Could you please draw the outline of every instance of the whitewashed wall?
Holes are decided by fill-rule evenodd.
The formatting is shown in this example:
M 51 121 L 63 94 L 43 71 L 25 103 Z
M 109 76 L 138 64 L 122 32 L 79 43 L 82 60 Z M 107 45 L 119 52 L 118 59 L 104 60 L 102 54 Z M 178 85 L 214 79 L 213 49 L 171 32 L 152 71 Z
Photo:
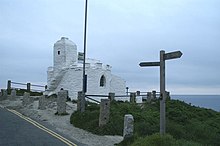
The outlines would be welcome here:
M 54 70 L 59 69 L 64 67 L 68 67 L 69 66 L 75 62 L 77 62 L 78 57 L 77 56 L 77 48 L 76 44 L 67 38 L 63 37 L 60 39 L 62 40 L 58 40 L 54 45 Z M 58 53 L 59 51 L 59 55 Z
M 109 92 L 113 92 L 118 95 L 124 95 L 125 93 L 125 81 L 119 77 L 115 76 L 111 74 L 111 71 L 102 69 L 100 68 L 86 68 L 87 80 L 87 93 L 85 94 L 108 95 Z M 69 95 L 71 98 L 72 99 L 77 99 L 77 93 L 82 90 L 82 69 L 81 67 L 78 67 L 74 68 L 69 68 L 68 70 L 63 77 L 55 92 L 57 92 L 62 88 L 69 91 Z M 106 83 L 105 86 L 101 87 L 100 86 L 100 80 L 102 75 L 104 75 L 106 79 Z
M 48 90 L 45 94 L 50 94 L 57 93 L 62 87 L 64 90 L 68 90 L 70 99 L 77 99 L 77 93 L 82 90 L 82 81 L 83 83 L 82 74 L 82 63 L 78 63 L 77 48 L 75 44 L 71 41 L 66 38 L 62 37 L 61 40 L 57 41 L 54 45 L 54 67 L 49 67 L 47 72 Z M 126 86 L 125 85 L 125 81 L 121 78 L 112 74 L 111 73 L 111 66 L 107 65 L 103 65 L 100 61 L 94 59 L 86 60 L 87 88 L 87 94 L 91 94 L 106 95 L 111 91 L 117 95 L 124 95 Z M 100 84 L 100 80 L 102 75 L 104 75 L 106 80 L 105 86 L 101 87 Z M 57 52 L 60 51 L 60 54 Z

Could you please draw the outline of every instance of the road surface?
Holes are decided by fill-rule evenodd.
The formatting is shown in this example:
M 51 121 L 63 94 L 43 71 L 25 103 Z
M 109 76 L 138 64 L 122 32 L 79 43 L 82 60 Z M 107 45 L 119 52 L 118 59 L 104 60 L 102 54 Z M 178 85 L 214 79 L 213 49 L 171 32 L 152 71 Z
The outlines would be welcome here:
M 16 111 L 11 110 L 9 111 L 0 107 L 0 146 L 61 146 L 76 145 L 59 135 L 48 129 L 47 129 L 34 121 L 25 117 L 21 117 L 23 116 L 18 114 L 20 113 L 16 113 Z

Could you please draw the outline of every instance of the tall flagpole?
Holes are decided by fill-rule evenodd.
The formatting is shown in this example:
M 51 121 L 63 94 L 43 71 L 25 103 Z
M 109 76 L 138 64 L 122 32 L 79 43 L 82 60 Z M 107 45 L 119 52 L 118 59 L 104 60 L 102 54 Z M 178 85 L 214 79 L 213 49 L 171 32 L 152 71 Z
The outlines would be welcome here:
M 87 0 L 85 0 L 85 16 L 84 31 L 84 50 L 83 65 L 83 85 L 82 89 L 84 90 L 82 90 L 84 94 L 86 91 L 86 85 L 87 87 L 86 82 L 85 68 L 86 54 L 86 40 L 87 36 L 86 38 L 87 32 Z

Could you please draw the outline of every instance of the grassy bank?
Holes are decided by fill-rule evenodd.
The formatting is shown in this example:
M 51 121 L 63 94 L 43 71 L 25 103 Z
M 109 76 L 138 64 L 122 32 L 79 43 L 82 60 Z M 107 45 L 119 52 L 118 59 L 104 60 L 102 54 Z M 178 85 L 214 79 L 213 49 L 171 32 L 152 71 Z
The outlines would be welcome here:
M 31 91 L 29 91 L 25 89 L 16 89 L 16 95 L 19 96 L 23 96 L 25 92 L 31 93 L 30 94 L 30 96 L 39 96 L 43 95 L 43 92 L 39 92 L 35 91 L 37 92 Z M 9 96 L 11 94 L 12 88 L 11 90 L 7 90 Z
M 73 113 L 70 120 L 73 125 L 99 135 L 122 135 L 123 131 L 123 119 L 125 114 L 133 114 L 135 122 L 134 123 L 134 137 L 128 140 L 121 143 L 121 145 L 138 145 L 140 141 L 149 141 L 149 139 L 158 139 L 155 141 L 160 141 L 163 137 L 159 137 L 155 133 L 159 132 L 159 100 L 151 103 L 146 103 L 141 105 L 133 104 L 126 102 L 117 102 L 115 101 L 111 103 L 110 113 L 110 120 L 108 124 L 100 128 L 98 124 L 99 114 L 99 105 L 89 103 L 84 113 L 77 112 Z M 192 106 L 181 101 L 175 100 L 168 100 L 166 106 L 166 120 L 167 124 L 166 127 L 168 135 L 168 139 L 172 139 L 174 145 L 183 145 L 181 144 L 190 145 L 220 145 L 219 136 L 220 138 L 220 113 L 212 110 Z

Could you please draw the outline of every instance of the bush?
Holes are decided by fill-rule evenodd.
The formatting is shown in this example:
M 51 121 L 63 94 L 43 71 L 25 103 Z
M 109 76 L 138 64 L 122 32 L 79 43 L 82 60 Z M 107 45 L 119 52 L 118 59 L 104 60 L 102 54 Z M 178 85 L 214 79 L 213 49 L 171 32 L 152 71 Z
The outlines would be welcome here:
M 172 136 L 167 134 L 163 136 L 159 136 L 161 135 L 157 133 L 158 134 L 154 134 L 150 136 L 148 136 L 144 138 L 140 138 L 135 141 L 137 142 L 135 142 L 130 146 L 173 146 L 175 144 L 175 140 Z
M 174 137 L 168 134 L 166 134 L 162 136 L 158 133 L 157 133 L 155 134 L 154 134 L 150 136 L 148 136 L 144 138 L 140 138 L 136 140 L 133 144 L 130 145 L 133 146 L 201 146 L 200 144 L 193 142 L 182 140 L 177 140 L 173 138 Z
M 29 91 L 25 89 L 16 89 L 16 95 L 19 96 L 23 96 L 25 92 L 31 93 L 30 94 L 30 96 L 39 96 L 43 95 L 43 92 L 37 92 Z M 8 89 L 8 94 L 11 94 L 11 90 L 13 89 L 9 90 Z
M 188 145 L 198 145 L 199 142 L 203 145 L 220 145 L 219 136 L 220 138 L 220 113 L 212 110 L 192 106 L 181 101 L 175 100 L 168 100 L 166 103 L 166 132 L 170 133 L 164 137 L 160 137 L 159 135 L 153 133 L 159 132 L 159 119 L 160 121 L 159 112 L 159 101 L 155 101 L 154 104 L 150 103 L 145 103 L 141 105 L 136 104 L 132 104 L 128 102 L 117 102 L 115 101 L 111 102 L 110 111 L 110 120 L 105 126 L 99 127 L 99 112 L 100 108 L 99 105 L 92 103 L 88 103 L 86 109 L 84 113 L 76 112 L 72 114 L 71 119 L 71 123 L 75 126 L 99 135 L 123 135 L 124 114 L 132 114 L 134 118 L 134 137 L 133 137 L 122 142 L 120 145 L 129 145 L 134 142 L 139 141 L 146 141 L 145 139 L 150 141 L 153 139 L 159 143 L 149 143 L 157 145 L 156 144 L 160 145 L 162 142 L 165 146 L 167 144 Z M 166 142 L 166 140 L 169 140 L 173 143 Z

